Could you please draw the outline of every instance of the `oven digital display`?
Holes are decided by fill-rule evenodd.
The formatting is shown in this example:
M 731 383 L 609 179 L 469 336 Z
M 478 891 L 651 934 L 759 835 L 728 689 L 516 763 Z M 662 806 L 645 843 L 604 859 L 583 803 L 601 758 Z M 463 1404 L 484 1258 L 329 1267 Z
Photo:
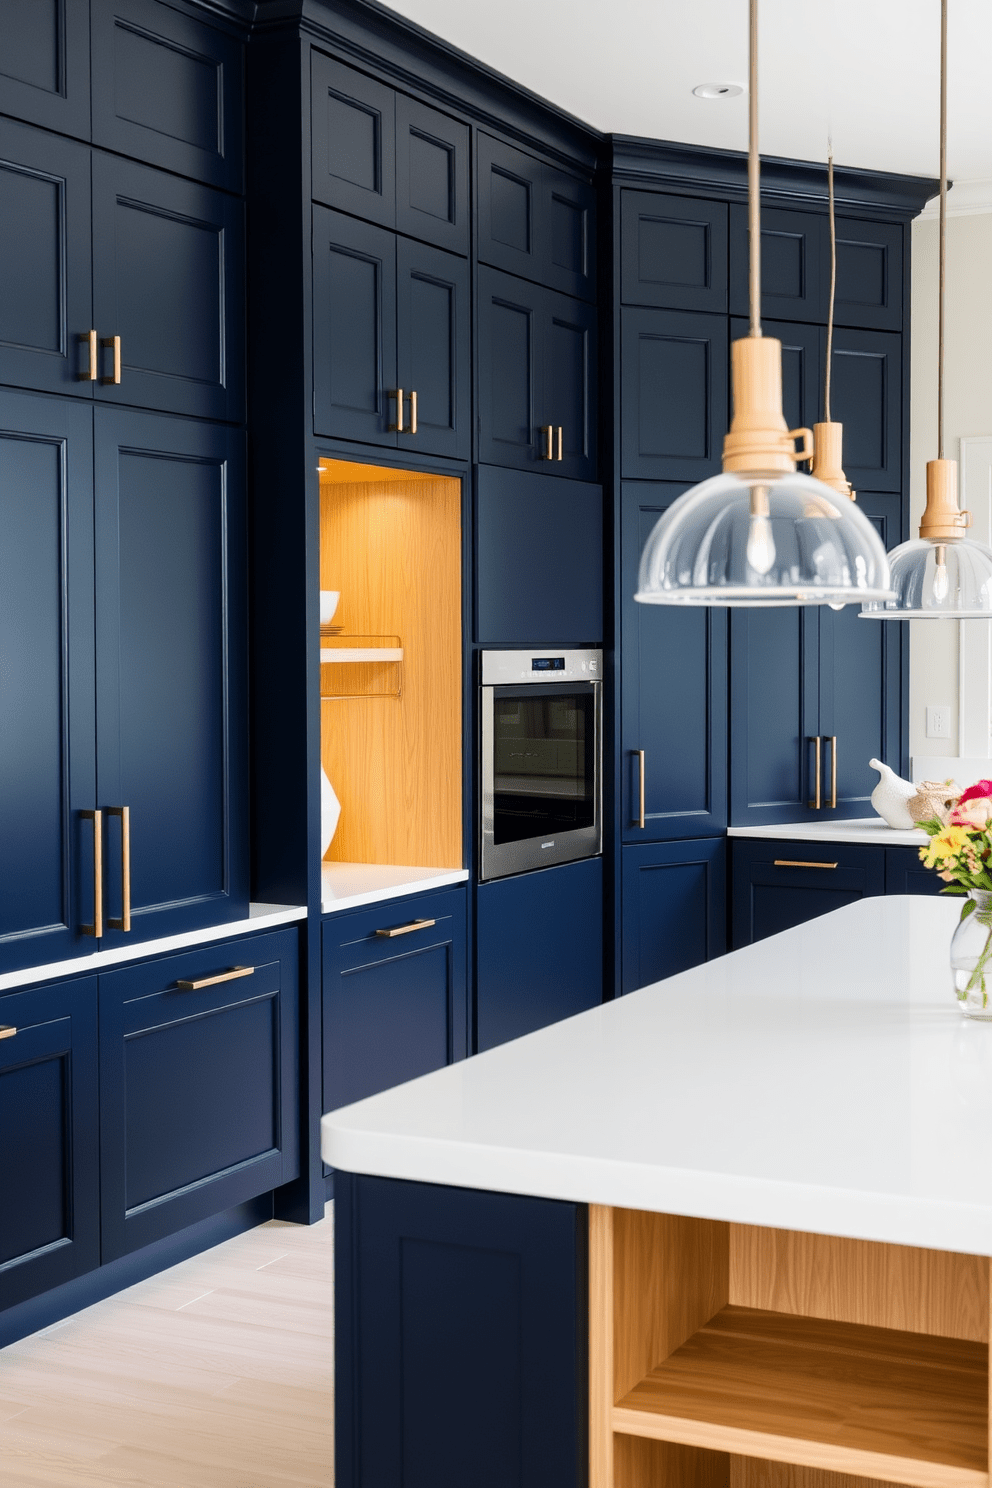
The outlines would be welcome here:
M 565 670 L 565 657 L 554 657 L 552 658 L 532 658 L 531 666 L 533 671 L 560 671 Z

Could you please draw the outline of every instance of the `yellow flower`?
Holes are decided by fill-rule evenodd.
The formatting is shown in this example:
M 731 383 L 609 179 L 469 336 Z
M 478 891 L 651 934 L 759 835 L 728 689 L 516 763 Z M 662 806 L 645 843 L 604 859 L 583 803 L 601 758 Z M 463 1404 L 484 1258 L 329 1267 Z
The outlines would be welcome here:
M 938 861 L 955 856 L 969 845 L 969 834 L 962 826 L 950 825 L 930 839 L 928 846 L 920 851 L 925 866 L 932 869 Z

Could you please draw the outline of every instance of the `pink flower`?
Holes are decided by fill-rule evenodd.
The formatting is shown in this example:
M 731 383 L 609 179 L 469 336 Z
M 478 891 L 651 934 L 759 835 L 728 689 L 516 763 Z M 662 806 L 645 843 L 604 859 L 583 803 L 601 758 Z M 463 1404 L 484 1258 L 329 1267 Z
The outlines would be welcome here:
M 980 798 L 992 798 L 992 780 L 983 779 L 966 789 L 960 796 L 957 803 L 958 806 L 973 799 Z
M 984 795 L 973 795 L 966 800 L 963 795 L 950 814 L 950 822 L 954 825 L 984 829 L 992 818 L 992 801 Z
M 938 877 L 942 880 L 949 883 L 954 881 L 954 874 L 948 871 L 943 871 L 938 874 Z

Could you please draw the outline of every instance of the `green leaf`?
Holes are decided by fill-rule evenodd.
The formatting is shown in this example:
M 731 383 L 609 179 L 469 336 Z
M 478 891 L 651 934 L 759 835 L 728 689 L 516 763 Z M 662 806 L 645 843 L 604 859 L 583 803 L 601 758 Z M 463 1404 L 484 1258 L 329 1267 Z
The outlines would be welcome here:
M 977 907 L 977 902 L 969 898 L 963 906 L 959 923 L 964 921 L 967 917 L 975 911 Z
M 954 895 L 959 896 L 968 894 L 968 889 L 961 885 L 957 884 L 951 884 L 943 887 L 939 892 L 946 895 Z

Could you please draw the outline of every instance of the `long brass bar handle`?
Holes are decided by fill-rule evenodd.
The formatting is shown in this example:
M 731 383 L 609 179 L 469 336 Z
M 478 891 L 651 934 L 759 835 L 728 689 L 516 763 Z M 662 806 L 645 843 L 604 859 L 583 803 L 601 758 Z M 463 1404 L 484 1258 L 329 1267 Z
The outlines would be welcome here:
M 94 834 L 93 855 L 94 890 L 94 919 L 92 924 L 80 925 L 81 933 L 100 939 L 104 933 L 103 920 L 103 875 L 102 852 L 102 810 L 82 810 L 80 814 L 81 818 L 92 821 Z
M 10 1025 L 0 1025 L 0 1040 L 14 1037 L 17 1033 L 17 1027 Z
M 637 825 L 640 829 L 645 829 L 645 781 L 646 773 L 645 769 L 646 751 L 641 749 L 634 752 L 638 760 L 638 781 L 639 799 Z
M 559 462 L 563 461 L 563 426 L 558 426 L 557 431 L 557 447 L 556 460 Z
M 179 990 L 196 990 L 246 977 L 254 974 L 255 966 L 238 966 L 220 974 L 195 980 L 177 979 L 176 985 Z
M 822 767 L 822 736 L 815 736 L 815 798 L 809 802 L 809 808 L 818 810 L 822 809 L 821 771 Z
M 396 405 L 396 422 L 389 425 L 388 432 L 404 432 L 404 391 L 401 386 L 387 396 L 395 397 Z
M 554 458 L 553 453 L 554 430 L 552 425 L 541 426 L 541 435 L 544 442 L 544 446 L 543 450 L 539 455 L 539 459 L 551 461 Z
M 838 868 L 839 864 L 835 862 L 830 863 L 798 860 L 777 860 L 773 860 L 773 865 L 777 867 L 803 868 L 810 869 L 822 869 L 829 870 Z
M 380 938 L 393 938 L 431 927 L 436 924 L 436 919 L 418 919 L 408 924 L 393 928 L 376 930 L 375 935 Z
M 410 394 L 410 419 L 409 434 L 416 435 L 418 431 L 418 396 L 416 390 L 412 390 Z
M 837 747 L 837 736 L 828 736 L 828 740 L 831 746 L 831 797 L 830 804 L 832 808 L 836 808 L 837 804 L 837 776 L 838 770 Z
M 110 377 L 105 376 L 100 379 L 103 385 L 121 385 L 121 338 L 118 334 L 109 338 L 103 338 L 101 342 L 102 346 L 113 350 L 113 371 Z
M 107 917 L 108 927 L 127 933 L 131 931 L 131 893 L 129 806 L 106 808 L 107 816 L 119 816 L 121 820 L 121 870 L 122 892 L 122 915 L 119 919 Z
M 98 343 L 97 332 L 95 328 L 83 334 L 81 338 L 88 345 L 88 370 L 79 374 L 79 380 L 98 381 Z

